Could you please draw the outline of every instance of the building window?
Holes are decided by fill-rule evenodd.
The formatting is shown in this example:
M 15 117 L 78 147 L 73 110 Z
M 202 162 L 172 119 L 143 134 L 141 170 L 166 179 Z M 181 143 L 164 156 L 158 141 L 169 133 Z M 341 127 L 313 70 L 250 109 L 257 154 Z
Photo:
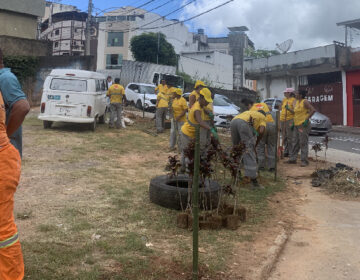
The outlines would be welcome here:
M 60 32 L 58 28 L 56 31 L 55 29 L 55 35 L 59 35 Z
M 113 47 L 115 46 L 119 47 L 123 46 L 123 32 L 109 32 L 108 35 L 108 42 L 107 46 L 109 47 Z
M 65 52 L 61 55 L 65 56 L 69 56 L 69 53 L 67 52 Z
M 127 20 L 130 21 L 135 21 L 135 16 L 127 16 Z
M 120 69 L 122 64 L 122 55 L 120 54 L 107 54 L 106 59 L 106 69 Z
M 107 19 L 107 21 L 116 21 L 116 16 L 108 16 Z
M 83 41 L 81 41 L 81 45 L 85 45 L 85 42 Z
M 117 16 L 117 21 L 126 21 L 126 16 Z
M 57 43 L 56 41 L 54 45 L 55 47 L 56 49 L 59 45 L 58 41 Z

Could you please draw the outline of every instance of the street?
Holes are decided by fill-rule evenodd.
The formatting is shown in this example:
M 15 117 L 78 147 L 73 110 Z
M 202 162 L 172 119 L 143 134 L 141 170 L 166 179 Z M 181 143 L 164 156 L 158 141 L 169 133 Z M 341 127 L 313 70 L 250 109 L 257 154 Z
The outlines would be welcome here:
M 329 148 L 333 149 L 340 150 L 352 153 L 355 153 L 360 155 L 360 135 L 343 133 L 341 132 L 330 132 L 328 135 L 330 140 L 329 144 Z M 310 136 L 310 139 L 309 144 L 312 145 L 316 143 L 317 142 L 322 142 L 324 138 L 324 136 Z

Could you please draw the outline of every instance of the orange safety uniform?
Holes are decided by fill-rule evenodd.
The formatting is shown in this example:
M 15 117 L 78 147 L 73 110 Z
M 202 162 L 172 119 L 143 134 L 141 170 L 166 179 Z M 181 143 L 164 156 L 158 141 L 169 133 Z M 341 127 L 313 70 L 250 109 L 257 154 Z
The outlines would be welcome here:
M 20 178 L 21 168 L 21 161 L 19 153 L 10 142 L 6 132 L 5 120 L 6 116 L 4 102 L 0 91 L 0 280 L 22 280 L 24 277 L 24 267 L 23 258 L 16 225 L 15 224 L 13 212 L 14 206 L 14 195 Z

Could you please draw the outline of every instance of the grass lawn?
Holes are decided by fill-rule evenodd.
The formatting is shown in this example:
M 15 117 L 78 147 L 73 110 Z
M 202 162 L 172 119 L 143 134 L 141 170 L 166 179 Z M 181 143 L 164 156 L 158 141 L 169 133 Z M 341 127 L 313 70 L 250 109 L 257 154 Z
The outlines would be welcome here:
M 95 133 L 88 131 L 83 126 L 57 124 L 51 129 L 44 130 L 41 123 L 32 112 L 24 123 L 24 149 L 22 179 L 16 195 L 15 215 L 19 229 L 26 267 L 26 279 L 145 279 L 186 279 L 191 276 L 192 254 L 192 231 L 176 228 L 176 219 L 177 211 L 166 209 L 149 202 L 148 191 L 150 179 L 155 176 L 165 174 L 164 168 L 166 164 L 169 132 L 155 137 L 144 132 L 144 129 L 152 129 L 153 121 L 137 119 L 135 125 L 121 130 L 109 130 L 106 125 L 99 125 Z M 240 190 L 239 203 L 248 209 L 248 220 L 236 231 L 223 230 L 219 231 L 200 231 L 200 261 L 202 274 L 213 280 L 219 271 L 224 271 L 229 256 L 237 243 L 252 240 L 259 227 L 271 214 L 268 207 L 267 198 L 284 187 L 282 182 L 274 182 L 270 173 L 262 172 L 262 184 L 266 186 L 266 190 L 252 191 L 246 188 Z

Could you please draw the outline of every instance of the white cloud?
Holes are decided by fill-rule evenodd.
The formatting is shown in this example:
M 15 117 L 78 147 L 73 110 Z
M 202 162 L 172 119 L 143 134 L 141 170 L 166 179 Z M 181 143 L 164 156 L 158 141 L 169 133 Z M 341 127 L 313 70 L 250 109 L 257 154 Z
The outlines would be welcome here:
M 333 40 L 344 41 L 344 29 L 335 25 L 338 22 L 359 18 L 360 0 L 246 0 L 235 0 L 227 5 L 193 20 L 191 25 L 196 28 L 205 28 L 205 33 L 209 36 L 216 36 L 223 35 L 228 33 L 227 27 L 246 25 L 249 29 L 248 35 L 252 41 L 254 41 L 256 48 L 275 49 L 275 44 L 280 43 L 291 37 L 294 41 L 293 50 L 315 47 L 320 45 L 331 44 Z M 225 2 L 225 0 L 199 0 L 185 8 L 182 14 L 182 18 L 188 18 Z M 360 34 L 353 33 L 354 41 L 353 45 L 360 45 Z

